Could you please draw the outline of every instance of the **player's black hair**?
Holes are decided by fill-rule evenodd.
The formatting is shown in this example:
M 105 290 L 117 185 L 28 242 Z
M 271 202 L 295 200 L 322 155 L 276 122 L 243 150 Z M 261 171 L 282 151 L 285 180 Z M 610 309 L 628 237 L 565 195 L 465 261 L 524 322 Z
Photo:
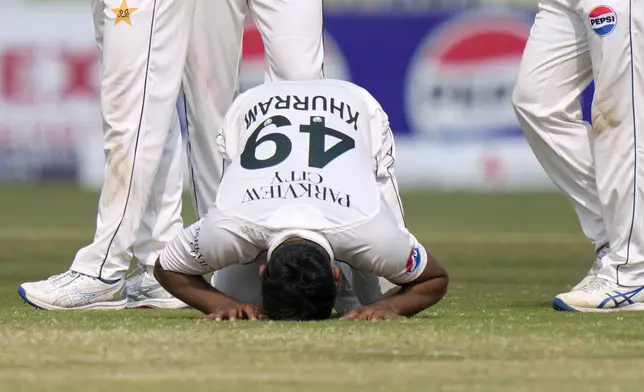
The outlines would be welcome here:
M 319 246 L 315 243 L 304 240 L 280 245 L 273 251 L 270 261 L 267 263 L 262 282 L 263 310 L 270 319 L 298 321 L 311 320 L 321 320 L 329 318 L 333 309 L 337 291 L 336 283 L 328 254 Z

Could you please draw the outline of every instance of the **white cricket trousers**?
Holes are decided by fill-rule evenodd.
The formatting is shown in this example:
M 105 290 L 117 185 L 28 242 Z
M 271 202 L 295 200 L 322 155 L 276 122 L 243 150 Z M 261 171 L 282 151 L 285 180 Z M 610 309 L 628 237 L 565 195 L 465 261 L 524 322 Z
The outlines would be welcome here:
M 534 153 L 550 177 L 572 201 L 584 233 L 597 248 L 606 243 L 610 243 L 611 251 L 603 260 L 599 275 L 625 286 L 644 285 L 644 166 L 644 111 L 644 6 L 631 0 L 539 0 L 539 9 L 523 57 L 513 98 L 516 114 Z M 582 120 L 579 96 L 594 78 L 595 92 L 592 108 L 592 126 Z M 610 29 L 610 15 L 615 15 L 615 26 Z
M 183 103 L 187 119 L 187 143 L 190 183 L 193 193 L 193 201 L 198 217 L 203 218 L 214 203 L 223 170 L 223 162 L 216 148 L 215 139 L 227 111 L 238 92 L 240 63 L 242 52 L 242 40 L 246 16 L 249 12 L 262 35 L 267 63 L 265 81 L 302 80 L 323 79 L 323 17 L 322 0 L 228 0 L 206 1 L 197 1 L 189 47 L 183 87 L 184 92 Z
M 72 270 L 107 280 L 119 279 L 123 277 L 133 256 L 145 265 L 153 265 L 166 244 L 182 229 L 181 212 L 181 138 L 176 123 L 176 103 L 182 78 L 194 8 L 195 0 L 91 0 L 97 42 L 101 56 L 101 108 L 104 129 L 105 177 L 99 202 L 97 224 L 93 243 L 79 250 L 72 265 Z

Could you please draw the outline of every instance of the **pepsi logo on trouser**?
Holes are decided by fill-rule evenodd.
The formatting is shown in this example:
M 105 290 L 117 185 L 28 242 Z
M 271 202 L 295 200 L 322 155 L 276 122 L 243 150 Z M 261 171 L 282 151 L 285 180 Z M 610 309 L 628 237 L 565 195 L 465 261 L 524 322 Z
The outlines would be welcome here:
M 590 11 L 589 16 L 589 20 L 590 26 L 594 33 L 601 37 L 604 37 L 611 33 L 616 27 L 617 19 L 615 11 L 610 7 L 601 5 L 594 8 Z

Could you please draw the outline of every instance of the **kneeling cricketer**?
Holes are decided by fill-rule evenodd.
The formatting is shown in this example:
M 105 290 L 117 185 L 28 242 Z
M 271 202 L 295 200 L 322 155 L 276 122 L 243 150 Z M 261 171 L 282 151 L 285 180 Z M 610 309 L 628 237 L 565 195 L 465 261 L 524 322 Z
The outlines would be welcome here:
M 174 296 L 215 320 L 238 319 L 318 320 L 330 317 L 338 294 L 339 266 L 345 263 L 345 278 L 361 300 L 360 305 L 344 313 L 344 319 L 383 319 L 409 317 L 437 303 L 445 294 L 448 282 L 446 271 L 404 226 L 402 209 L 393 172 L 395 156 L 394 141 L 387 117 L 378 103 L 366 90 L 347 82 L 332 80 L 268 83 L 247 91 L 239 96 L 228 111 L 217 140 L 225 168 L 215 203 L 204 218 L 186 228 L 166 248 L 156 264 L 155 275 L 162 286 Z M 202 276 L 217 270 L 215 287 L 211 286 Z

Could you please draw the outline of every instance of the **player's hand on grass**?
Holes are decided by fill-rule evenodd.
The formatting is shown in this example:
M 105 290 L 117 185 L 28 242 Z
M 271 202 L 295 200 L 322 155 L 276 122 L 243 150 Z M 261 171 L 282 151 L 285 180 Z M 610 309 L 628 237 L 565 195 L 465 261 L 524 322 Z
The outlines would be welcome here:
M 267 318 L 258 307 L 249 304 L 231 301 L 213 311 L 203 318 L 207 320 L 221 321 L 228 320 L 232 321 L 237 320 L 263 320 Z
M 386 304 L 380 304 L 376 303 L 376 304 L 365 306 L 352 310 L 341 318 L 341 320 L 384 320 L 405 319 L 406 317 L 400 315 Z

